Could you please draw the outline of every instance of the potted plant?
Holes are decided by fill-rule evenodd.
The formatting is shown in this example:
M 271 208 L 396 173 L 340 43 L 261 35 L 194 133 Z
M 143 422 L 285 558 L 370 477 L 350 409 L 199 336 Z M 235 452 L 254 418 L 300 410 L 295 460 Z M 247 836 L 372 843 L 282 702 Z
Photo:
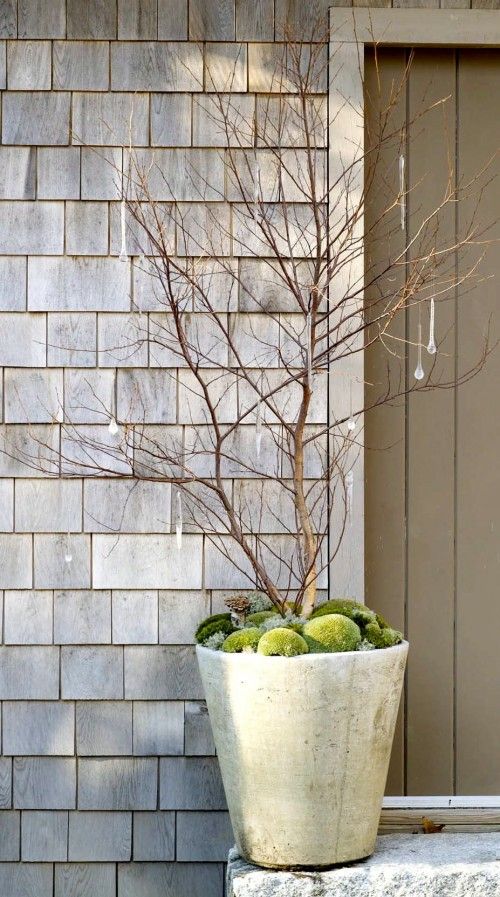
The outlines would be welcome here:
M 289 609 L 278 611 L 263 593 L 254 592 L 228 602 L 233 612 L 215 615 L 202 622 L 196 634 L 198 658 L 237 847 L 243 858 L 266 867 L 320 867 L 353 861 L 370 855 L 374 848 L 405 667 L 408 646 L 400 633 L 389 627 L 379 615 L 352 600 L 331 600 L 319 605 L 307 619 Z
M 476 271 L 455 273 L 455 252 L 473 241 L 473 229 L 436 251 L 436 225 L 444 209 L 455 207 L 461 191 L 450 187 L 411 237 L 405 230 L 406 185 L 400 112 L 404 83 L 384 97 L 369 97 L 381 114 L 372 117 L 366 147 L 359 146 L 349 161 L 330 147 L 338 176 L 327 179 L 328 106 L 327 102 L 328 42 L 315 36 L 311 43 L 283 42 L 281 58 L 263 61 L 259 96 L 233 95 L 231 72 L 221 89 L 221 67 L 205 70 L 207 93 L 193 98 L 201 142 L 216 149 L 163 151 L 123 149 L 124 165 L 117 175 L 120 203 L 120 259 L 131 264 L 132 302 L 129 329 L 117 335 L 117 357 L 139 353 L 156 369 L 131 376 L 127 401 L 95 395 L 101 430 L 63 423 L 63 473 L 119 477 L 170 483 L 177 549 L 183 551 L 185 532 L 201 534 L 205 553 L 205 584 L 217 551 L 249 586 L 230 600 L 228 609 L 201 621 L 196 636 L 198 658 L 238 849 L 250 861 L 273 867 L 321 867 L 367 857 L 373 850 L 408 648 L 400 633 L 364 604 L 338 595 L 334 562 L 344 551 L 344 570 L 356 567 L 350 552 L 357 496 L 365 414 L 418 391 L 455 386 L 481 368 L 488 348 L 473 367 L 446 382 L 435 363 L 440 347 L 434 333 L 435 307 Z M 415 305 L 429 312 L 431 367 L 427 375 L 422 366 L 422 335 L 392 329 Z M 365 385 L 362 362 L 365 352 L 384 352 L 388 346 L 401 371 Z M 384 261 L 367 258 L 363 269 L 363 214 L 384 248 Z M 43 444 L 36 458 L 14 451 L 27 464 L 62 462 L 52 445 Z M 383 158 L 385 202 L 372 171 Z M 330 64 L 330 91 L 335 91 L 335 63 Z M 351 101 L 340 95 L 333 114 Z M 414 376 L 406 376 L 409 360 L 417 363 Z

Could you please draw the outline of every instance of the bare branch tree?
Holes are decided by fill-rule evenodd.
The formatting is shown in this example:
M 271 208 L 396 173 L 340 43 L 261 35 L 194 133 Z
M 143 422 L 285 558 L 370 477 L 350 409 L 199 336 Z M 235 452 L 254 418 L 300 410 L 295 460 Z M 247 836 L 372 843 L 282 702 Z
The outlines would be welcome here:
M 308 44 L 286 39 L 267 79 L 266 94 L 253 98 L 217 88 L 198 97 L 199 118 L 223 165 L 223 177 L 178 150 L 181 168 L 175 174 L 161 163 L 161 151 L 124 149 L 124 170 L 116 172 L 126 230 L 126 261 L 134 266 L 129 331 L 108 351 L 120 359 L 146 349 L 150 364 L 160 369 L 163 399 L 179 385 L 180 426 L 165 433 L 151 425 L 139 387 L 127 408 L 110 396 L 107 404 L 88 387 L 89 404 L 108 427 L 99 438 L 65 418 L 60 448 L 34 435 L 29 447 L 3 447 L 33 467 L 66 476 L 113 476 L 173 483 L 175 508 L 182 507 L 182 527 L 203 533 L 283 614 L 290 604 L 307 617 L 314 607 L 319 582 L 339 549 L 351 512 L 351 472 L 362 447 L 364 414 L 415 391 L 454 387 L 478 373 L 490 350 L 488 334 L 476 363 L 448 381 L 439 371 L 440 340 L 428 373 L 420 380 L 405 375 L 409 352 L 413 357 L 423 336 L 399 336 L 394 324 L 413 307 L 432 308 L 454 297 L 459 287 L 463 301 L 480 278 L 480 261 L 488 242 L 486 230 L 479 229 L 476 212 L 485 183 L 484 170 L 468 183 L 457 184 L 451 161 L 446 186 L 431 210 L 419 208 L 419 183 L 408 189 L 403 172 L 407 127 L 399 114 L 412 59 L 398 84 L 365 99 L 374 109 L 363 150 L 329 182 L 327 161 L 328 129 L 335 136 L 335 120 L 328 120 L 326 89 L 338 73 L 338 59 L 328 56 L 328 40 L 321 35 Z M 349 360 L 378 346 L 400 362 L 399 375 L 388 364 L 386 383 L 364 384 L 364 400 L 356 407 L 344 399 L 352 394 Z M 440 220 L 466 196 L 471 212 L 460 237 L 447 242 L 440 233 Z M 366 257 L 362 276 L 351 276 L 363 254 L 366 234 L 376 246 L 384 245 L 384 263 Z M 425 114 L 448 103 L 445 97 L 418 112 L 411 125 L 425 127 Z M 343 394 L 342 411 L 326 413 L 328 384 L 334 397 Z M 329 524 L 334 511 L 339 522 L 329 541 Z

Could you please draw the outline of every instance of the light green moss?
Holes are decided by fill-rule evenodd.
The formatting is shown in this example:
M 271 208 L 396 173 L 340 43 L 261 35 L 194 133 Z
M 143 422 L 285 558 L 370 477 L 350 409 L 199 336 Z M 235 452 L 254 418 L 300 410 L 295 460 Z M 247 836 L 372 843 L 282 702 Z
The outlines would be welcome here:
M 361 641 L 361 631 L 357 624 L 349 618 L 340 614 L 328 614 L 308 621 L 304 626 L 303 635 L 312 653 L 355 651 Z
M 258 626 L 266 620 L 277 616 L 275 611 L 267 610 L 269 611 L 262 611 L 253 613 L 246 617 L 246 622 Z
M 249 627 L 234 632 L 226 638 L 222 646 L 222 650 L 229 653 L 240 653 L 244 651 L 255 651 L 256 648 L 262 636 L 261 631 L 256 627 Z
M 200 644 L 204 644 L 208 638 L 218 632 L 222 632 L 228 635 L 233 632 L 235 628 L 232 622 L 230 613 L 214 614 L 201 622 L 196 631 L 195 636 L 196 641 Z
M 344 598 L 333 599 L 317 607 L 311 615 L 311 620 L 325 615 L 336 614 L 341 614 L 351 619 L 361 627 L 376 621 L 376 614 L 367 607 L 351 599 Z
M 361 652 L 372 651 L 376 650 L 375 646 L 365 638 L 362 638 L 362 640 L 359 644 L 357 648 L 357 650 Z
M 381 628 L 378 623 L 371 623 L 365 627 L 364 634 L 365 639 L 367 640 L 377 648 L 386 648 L 391 647 L 401 642 L 403 638 L 402 633 L 387 626 L 385 628 Z
M 282 656 L 291 657 L 303 654 L 308 653 L 308 646 L 303 637 L 293 630 L 282 627 L 280 628 L 275 628 L 265 633 L 260 639 L 257 650 L 259 654 L 270 656 Z
M 227 636 L 224 632 L 217 631 L 212 635 L 205 639 L 202 646 L 212 650 L 217 651 L 221 649 L 224 642 Z M 373 645 L 369 647 L 375 650 Z
M 291 629 L 301 634 L 304 622 L 304 619 L 296 616 L 288 612 L 284 618 L 279 614 L 272 614 L 262 621 L 259 628 L 264 632 L 266 632 L 276 628 L 282 628 Z
M 273 610 L 273 605 L 269 597 L 263 592 L 257 590 L 246 593 L 244 596 L 250 601 L 250 612 L 251 614 L 263 611 Z

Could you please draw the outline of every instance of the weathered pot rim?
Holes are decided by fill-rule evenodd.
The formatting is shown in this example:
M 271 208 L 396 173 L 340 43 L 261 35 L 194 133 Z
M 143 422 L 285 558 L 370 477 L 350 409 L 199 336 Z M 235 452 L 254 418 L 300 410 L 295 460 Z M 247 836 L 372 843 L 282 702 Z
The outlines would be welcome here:
M 247 658 L 252 658 L 256 661 L 285 663 L 318 662 L 328 657 L 334 661 L 339 658 L 356 657 L 360 663 L 367 662 L 375 656 L 388 652 L 399 653 L 406 652 L 409 647 L 408 641 L 403 640 L 395 646 L 365 651 L 310 653 L 289 657 L 273 655 L 269 656 L 251 652 L 228 652 L 218 651 L 196 644 L 196 652 L 202 656 L 206 654 L 211 656 L 216 655 L 226 663 L 239 663 L 242 657 Z

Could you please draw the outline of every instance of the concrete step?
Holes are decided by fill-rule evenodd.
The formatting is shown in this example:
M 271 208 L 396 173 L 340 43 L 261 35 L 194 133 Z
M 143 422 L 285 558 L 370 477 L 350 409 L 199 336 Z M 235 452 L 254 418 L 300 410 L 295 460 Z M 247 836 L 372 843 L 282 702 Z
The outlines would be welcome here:
M 349 866 L 321 871 L 299 871 L 268 870 L 249 864 L 240 858 L 235 848 L 229 853 L 227 897 L 500 897 L 500 832 L 476 834 L 386 835 L 378 838 L 376 850 L 371 858 Z

